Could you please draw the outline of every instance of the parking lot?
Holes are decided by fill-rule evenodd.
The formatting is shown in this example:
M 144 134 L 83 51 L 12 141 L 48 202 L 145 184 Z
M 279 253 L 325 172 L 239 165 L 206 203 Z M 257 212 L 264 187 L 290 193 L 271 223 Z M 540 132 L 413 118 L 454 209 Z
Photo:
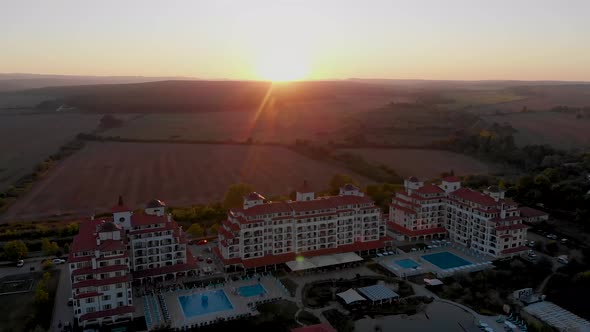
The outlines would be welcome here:
M 223 267 L 221 263 L 213 252 L 213 248 L 217 246 L 217 240 L 213 240 L 208 242 L 205 244 L 199 244 L 197 243 L 189 244 L 189 249 L 194 256 L 197 261 L 200 271 L 200 275 L 212 275 L 220 273 L 223 271 Z

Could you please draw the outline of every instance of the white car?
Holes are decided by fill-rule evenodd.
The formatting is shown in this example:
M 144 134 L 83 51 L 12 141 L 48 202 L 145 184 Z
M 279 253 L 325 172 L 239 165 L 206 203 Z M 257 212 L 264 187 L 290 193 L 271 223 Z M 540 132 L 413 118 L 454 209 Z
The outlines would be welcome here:
M 24 260 L 20 259 L 17 261 L 17 262 L 16 266 L 19 267 L 23 267 L 24 265 Z
M 62 259 L 56 258 L 55 257 L 52 261 L 52 263 L 57 264 L 64 264 L 66 261 Z

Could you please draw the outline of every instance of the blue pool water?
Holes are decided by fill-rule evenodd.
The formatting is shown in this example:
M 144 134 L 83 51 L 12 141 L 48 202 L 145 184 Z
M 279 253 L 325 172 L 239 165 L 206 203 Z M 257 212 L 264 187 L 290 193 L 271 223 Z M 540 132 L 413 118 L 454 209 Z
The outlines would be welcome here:
M 399 260 L 396 260 L 395 263 L 400 266 L 407 269 L 412 268 L 414 268 L 419 266 L 421 265 L 411 259 L 403 259 Z
M 238 292 L 241 296 L 245 297 L 249 297 L 258 295 L 266 293 L 266 291 L 263 286 L 259 283 L 253 285 L 240 287 L 238 288 Z
M 233 307 L 227 296 L 223 290 L 217 290 L 185 296 L 179 296 L 179 301 L 185 316 L 185 317 L 189 318 L 221 311 L 231 310 Z
M 427 261 L 437 266 L 442 269 L 449 269 L 472 264 L 472 263 L 464 259 L 449 252 L 442 252 L 438 253 L 420 256 Z

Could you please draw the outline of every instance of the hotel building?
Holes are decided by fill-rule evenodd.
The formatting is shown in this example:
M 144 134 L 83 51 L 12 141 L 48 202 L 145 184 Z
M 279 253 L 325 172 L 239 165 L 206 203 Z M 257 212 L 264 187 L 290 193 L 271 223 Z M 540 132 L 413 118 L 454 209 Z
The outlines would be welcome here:
M 72 285 L 72 292 L 74 315 L 80 326 L 109 323 L 131 320 L 135 309 L 133 304 L 131 282 L 135 280 L 138 283 L 174 278 L 187 274 L 195 274 L 197 267 L 195 259 L 187 248 L 186 236 L 170 215 L 165 215 L 165 204 L 155 199 L 148 203 L 143 213 L 133 213 L 131 209 L 125 206 L 120 197 L 119 204 L 112 209 L 113 218 L 93 219 L 83 222 L 80 226 L 79 234 L 75 237 L 69 254 L 68 261 Z
M 267 202 L 263 196 L 257 193 L 252 193 L 244 197 L 243 207 L 230 210 L 225 220 L 219 229 L 219 246 L 214 250 L 227 268 L 242 268 L 249 270 L 272 268 L 279 264 L 294 260 L 298 256 L 308 257 L 349 252 L 357 252 L 362 253 L 391 245 L 391 238 L 387 237 L 385 226 L 380 208 L 369 198 L 357 188 L 350 184 L 343 186 L 337 196 L 322 197 L 316 198 L 314 192 L 305 184 L 296 193 L 296 201 L 276 202 Z
M 397 193 L 390 204 L 388 226 L 400 239 L 411 240 L 421 240 L 443 236 L 447 236 L 453 241 L 483 254 L 499 258 L 518 254 L 528 249 L 526 245 L 527 226 L 522 221 L 527 221 L 527 217 L 521 216 L 521 212 L 516 203 L 504 197 L 504 192 L 496 186 L 490 186 L 484 193 L 467 188 L 463 188 L 459 179 L 455 177 L 445 177 L 440 185 L 426 184 L 415 177 L 411 177 L 404 182 L 405 191 Z

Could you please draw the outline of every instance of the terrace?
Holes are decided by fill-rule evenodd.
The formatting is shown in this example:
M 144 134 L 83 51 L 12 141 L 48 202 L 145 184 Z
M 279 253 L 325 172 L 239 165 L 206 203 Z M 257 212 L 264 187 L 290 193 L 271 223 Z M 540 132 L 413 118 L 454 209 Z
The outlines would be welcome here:
M 236 281 L 231 281 L 224 284 L 210 285 L 204 288 L 195 288 L 181 289 L 160 294 L 160 306 L 153 310 L 156 314 L 145 315 L 149 330 L 165 324 L 176 330 L 205 326 L 215 324 L 221 321 L 228 321 L 258 315 L 257 305 L 276 301 L 287 295 L 287 291 L 274 276 L 255 276 Z M 158 301 L 152 299 L 152 303 Z M 149 309 L 153 307 L 146 305 Z
M 448 241 L 435 241 L 433 244 L 422 249 L 413 248 L 412 251 L 406 253 L 398 249 L 398 253 L 393 255 L 383 255 L 385 256 L 374 258 L 380 265 L 397 276 L 403 278 L 428 273 L 432 273 L 440 278 L 450 276 L 458 272 L 473 272 L 483 270 L 489 268 L 492 264 L 485 256 L 477 255 L 460 245 L 454 246 Z

